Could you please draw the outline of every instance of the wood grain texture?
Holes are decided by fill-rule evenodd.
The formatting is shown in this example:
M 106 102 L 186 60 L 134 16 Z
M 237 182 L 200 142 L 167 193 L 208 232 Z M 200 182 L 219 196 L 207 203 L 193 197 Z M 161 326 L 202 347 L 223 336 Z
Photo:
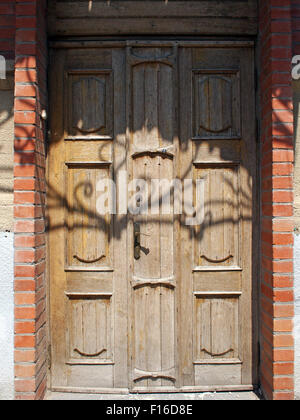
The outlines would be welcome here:
M 57 67 L 61 73 L 52 76 L 52 132 L 50 150 L 48 194 L 50 198 L 50 263 L 51 292 L 52 352 L 52 386 L 74 387 L 121 388 L 127 386 L 127 319 L 126 246 L 126 229 L 122 229 L 123 218 L 119 224 L 112 214 L 99 210 L 99 183 L 105 180 L 105 196 L 109 203 L 113 189 L 107 180 L 112 180 L 126 159 L 126 150 L 124 146 L 125 119 L 124 94 L 125 89 L 124 66 L 125 50 L 101 50 L 95 61 L 95 50 L 83 50 L 78 54 L 71 51 L 66 55 L 57 54 L 54 58 L 53 72 Z M 116 188 L 120 188 L 119 180 L 116 176 Z
M 220 34 L 243 35 L 255 35 L 257 31 L 257 4 L 256 0 L 240 1 L 221 1 L 217 0 L 207 1 L 170 1 L 166 3 L 164 0 L 144 1 L 117 1 L 113 0 L 109 3 L 105 1 L 71 1 L 57 0 L 52 2 L 49 12 L 49 27 L 51 35 L 69 36 L 78 35 L 112 35 L 163 34 L 216 35 Z M 176 19 L 180 19 L 180 25 L 176 24 Z
M 110 390 L 128 389 L 135 392 L 187 390 L 192 391 L 251 387 L 253 375 L 252 308 L 252 293 L 257 280 L 252 271 L 253 225 L 256 161 L 253 51 L 250 45 L 196 45 L 187 41 L 180 45 L 174 42 L 144 41 L 139 43 L 96 48 L 59 49 L 51 51 L 51 137 L 48 167 L 50 309 L 52 357 L 51 379 L 53 389 Z M 177 214 L 164 182 L 170 183 L 175 178 L 192 180 L 191 189 L 194 208 L 198 206 L 196 180 L 204 180 L 204 222 L 200 225 L 190 226 L 186 223 L 191 214 Z M 129 198 L 136 211 L 128 214 L 124 208 L 115 215 L 98 215 L 97 210 L 97 183 L 105 178 L 115 180 L 117 193 L 124 193 L 128 181 L 139 179 L 145 182 L 138 195 L 129 191 Z M 141 251 L 138 260 L 134 252 L 134 224 L 139 224 Z M 148 196 L 154 179 L 160 185 L 152 197 Z M 163 203 L 171 201 L 165 210 Z
M 130 120 L 128 141 L 130 145 L 129 156 L 130 179 L 137 179 L 145 181 L 140 196 L 133 196 L 134 200 L 139 200 L 137 207 L 137 214 L 131 216 L 134 223 L 140 226 L 141 254 L 139 259 L 133 258 L 130 265 L 132 271 L 130 275 L 132 279 L 131 304 L 133 308 L 131 353 L 132 365 L 131 364 L 132 376 L 131 388 L 159 388 L 163 386 L 173 387 L 176 381 L 175 372 L 175 296 L 176 280 L 174 266 L 174 219 L 171 198 L 161 181 L 171 184 L 174 174 L 175 159 L 171 158 L 166 159 L 156 151 L 167 149 L 174 149 L 175 93 L 174 76 L 176 72 L 174 48 L 153 48 L 150 44 L 148 48 L 127 48 L 127 66 L 131 89 L 127 101 Z M 167 214 L 165 214 L 162 201 L 163 197 L 169 201 Z M 150 198 L 153 180 L 158 181 Z

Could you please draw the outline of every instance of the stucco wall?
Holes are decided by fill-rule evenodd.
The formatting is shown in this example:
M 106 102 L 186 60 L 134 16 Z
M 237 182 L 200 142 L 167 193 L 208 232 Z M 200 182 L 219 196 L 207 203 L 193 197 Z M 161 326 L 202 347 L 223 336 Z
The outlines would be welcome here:
M 14 323 L 13 314 L 14 310 L 13 299 L 13 233 L 7 232 L 6 233 L 0 232 L 0 265 L 1 269 L 0 276 L 0 352 L 1 356 L 0 363 L 0 400 L 7 399 L 13 399 L 14 393 L 14 377 L 13 364 L 14 344 L 13 339 L 14 333 L 13 329 Z
M 0 80 L 0 231 L 13 231 L 13 99 L 13 80 L 11 75 L 8 75 L 6 80 Z
M 295 171 L 294 176 L 295 198 L 294 205 L 295 209 L 295 251 L 294 255 L 295 275 L 295 300 L 296 298 L 295 307 L 295 356 L 296 360 L 295 367 L 296 395 L 299 400 L 300 398 L 300 81 L 296 81 L 293 83 L 294 97 L 294 110 L 295 132 Z
M 13 286 L 14 279 L 13 260 L 14 253 L 13 246 L 14 239 L 13 230 L 13 136 L 14 124 L 13 120 L 14 84 L 12 75 L 8 74 L 6 80 L 0 80 L 0 352 L 1 356 L 0 361 L 0 400 L 7 399 L 12 399 L 14 395 L 13 347 L 14 327 L 14 321 L 13 317 L 14 313 Z

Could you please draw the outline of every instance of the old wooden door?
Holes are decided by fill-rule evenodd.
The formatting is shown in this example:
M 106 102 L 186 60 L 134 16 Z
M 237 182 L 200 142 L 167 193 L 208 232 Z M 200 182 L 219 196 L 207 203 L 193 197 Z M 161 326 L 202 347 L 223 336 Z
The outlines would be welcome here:
M 152 391 L 193 391 L 207 389 L 249 389 L 252 384 L 252 264 L 253 184 L 255 173 L 255 153 L 253 59 L 251 44 L 244 42 L 122 42 L 89 46 L 88 42 L 78 48 L 52 50 L 51 103 L 51 128 L 48 173 L 50 310 L 51 330 L 51 371 L 52 389 L 89 392 Z M 98 210 L 109 203 L 107 213 Z

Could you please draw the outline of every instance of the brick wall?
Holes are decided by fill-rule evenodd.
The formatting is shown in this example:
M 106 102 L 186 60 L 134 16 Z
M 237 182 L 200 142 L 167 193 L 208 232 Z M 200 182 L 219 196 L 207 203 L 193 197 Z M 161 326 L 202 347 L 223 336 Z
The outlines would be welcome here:
M 294 399 L 294 349 L 293 326 L 294 305 L 293 284 L 293 224 L 292 220 L 293 212 L 293 124 L 291 77 L 291 7 L 290 0 L 264 0 L 260 2 L 261 90 L 261 122 L 262 166 L 261 170 L 262 186 L 262 268 L 261 291 L 261 384 L 266 397 L 270 399 Z
M 295 149 L 295 161 L 294 184 L 294 188 L 295 200 L 294 204 L 295 218 L 295 260 L 294 264 L 295 270 L 295 351 L 295 383 L 296 397 L 300 399 L 300 257 L 299 259 L 300 251 L 300 80 L 293 82 L 294 106 L 294 127 Z M 292 0 L 292 17 L 293 39 L 293 56 L 300 55 L 300 4 L 299 0 Z
M 46 70 L 47 64 L 45 10 L 45 0 L 23 0 L 16 2 L 16 37 L 15 54 L 16 58 L 15 85 L 15 166 L 14 170 L 15 230 L 15 385 L 16 399 L 38 399 L 42 398 L 46 388 L 46 310 L 45 252 L 45 164 L 44 123 L 41 117 L 41 111 L 46 108 L 47 99 L 46 94 Z
M 293 41 L 293 55 L 298 54 L 300 54 L 300 4 L 299 0 L 292 0 L 292 21 Z
M 2 55 L 7 59 L 14 59 L 14 49 L 15 27 L 15 0 L 3 0 L 0 4 L 0 55 Z

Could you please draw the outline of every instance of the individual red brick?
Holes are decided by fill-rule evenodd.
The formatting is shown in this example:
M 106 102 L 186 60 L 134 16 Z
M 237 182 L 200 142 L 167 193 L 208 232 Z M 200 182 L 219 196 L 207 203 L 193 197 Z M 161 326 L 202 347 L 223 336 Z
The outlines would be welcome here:
M 279 349 L 275 349 L 273 352 L 273 357 L 275 362 L 293 362 L 294 360 L 294 350 L 287 350 Z
M 14 195 L 14 203 L 17 204 L 40 204 L 40 195 L 35 192 L 29 192 L 25 191 L 27 192 L 15 192 Z
M 32 278 L 35 277 L 36 272 L 35 270 L 35 266 L 27 265 L 29 266 L 15 266 L 15 276 L 24 278 L 28 277 Z
M 34 364 L 30 364 L 32 365 L 15 365 L 15 369 L 14 369 L 16 378 L 17 377 L 21 377 L 28 378 L 33 377 L 35 374 L 36 369 Z
M 293 286 L 293 279 L 291 276 L 285 275 L 275 275 L 274 273 L 273 278 L 273 287 L 278 288 L 292 288 Z
M 292 232 L 294 228 L 294 223 L 292 220 L 278 219 L 274 219 L 273 222 L 273 226 L 274 232 Z
M 17 233 L 31 233 L 35 232 L 35 221 L 33 220 L 19 220 L 15 222 L 15 226 L 14 231 Z
M 15 117 L 14 119 L 16 124 L 34 124 L 36 121 L 36 113 L 34 112 L 27 111 L 25 112 L 15 112 Z
M 35 42 L 36 40 L 37 34 L 36 30 L 24 30 L 20 29 L 16 31 L 16 42 Z M 30 67 L 32 66 L 27 66 L 25 65 L 21 67 Z
M 16 349 L 14 353 L 14 359 L 15 363 L 32 363 L 36 361 L 36 351 L 34 350 L 24 350 Z
M 282 123 L 282 122 L 287 123 L 293 123 L 294 119 L 293 114 L 293 112 L 288 110 L 289 111 L 279 110 L 273 110 L 272 115 L 272 120 L 273 122 Z
M 273 202 L 278 203 L 292 203 L 293 201 L 293 192 L 289 191 L 273 191 L 272 198 L 273 198 Z
M 293 248 L 291 247 L 273 247 L 271 256 L 276 259 L 292 259 L 293 257 Z
M 15 68 L 25 69 L 26 68 L 30 68 L 35 69 L 37 64 L 36 61 L 36 57 L 34 56 L 28 56 L 24 57 L 19 57 L 16 59 Z M 18 32 L 17 33 L 18 35 Z
M 276 46 L 277 47 L 282 46 L 286 46 L 290 47 L 291 45 L 292 38 L 290 33 L 288 34 L 273 34 L 271 35 L 271 39 L 272 45 Z
M 15 128 L 15 137 L 19 139 L 28 139 L 35 138 L 36 136 L 37 129 L 35 125 L 16 125 Z
M 274 177 L 272 180 L 273 188 L 276 189 L 292 189 L 293 187 L 293 178 L 290 176 L 285 176 L 283 177 Z
M 14 291 L 16 292 L 25 291 L 29 292 L 30 291 L 35 291 L 36 289 L 36 284 L 35 280 L 33 280 L 15 279 L 14 286 Z
M 292 335 L 284 334 L 280 334 L 282 335 L 278 335 L 274 336 L 274 347 L 284 348 L 285 347 L 293 347 L 294 345 L 294 339 Z
M 36 100 L 31 98 L 25 98 L 23 99 L 15 99 L 15 103 L 14 107 L 15 111 L 35 111 L 36 107 Z
M 15 305 L 22 306 L 34 305 L 36 301 L 36 294 L 30 291 L 25 291 L 27 292 L 16 292 L 15 295 Z
M 274 301 L 277 302 L 283 302 L 281 303 L 288 302 L 293 302 L 294 298 L 294 292 L 291 290 L 275 290 L 274 293 Z
M 289 233 L 274 233 L 273 236 L 273 244 L 276 245 L 293 245 L 294 241 L 294 239 L 293 234 Z
M 36 311 L 35 307 L 15 307 L 15 319 L 18 320 L 31 320 L 35 319 L 36 315 Z
M 22 83 L 26 82 L 27 83 L 32 82 L 36 82 L 37 80 L 37 74 L 36 70 L 17 70 L 15 73 L 15 81 L 16 83 L 20 82 Z
M 32 191 L 36 190 L 37 185 L 37 181 L 33 178 L 29 178 L 25 179 L 15 179 L 14 182 L 14 190 L 17 191 Z
M 41 207 L 35 206 L 15 206 L 14 209 L 14 217 L 17 218 L 30 218 L 41 217 L 42 215 L 42 211 Z
M 292 363 L 274 363 L 273 367 L 274 369 L 274 375 L 293 375 L 294 373 L 294 364 Z
M 291 320 L 285 320 L 277 319 L 279 320 L 274 320 L 274 332 L 285 332 L 292 333 L 293 331 L 293 321 Z
M 276 273 L 292 273 L 293 271 L 293 261 L 274 261 L 273 264 L 273 271 Z
M 272 154 L 273 158 L 273 162 L 293 162 L 294 158 L 294 154 L 293 151 L 289 150 L 274 150 Z
M 33 321 L 28 321 L 26 322 L 15 322 L 15 334 L 31 334 L 35 333 L 35 322 Z
M 37 54 L 37 44 L 35 43 L 26 43 L 28 44 L 20 43 L 16 43 L 15 47 L 15 51 L 16 55 L 22 55 L 20 56 L 28 55 L 32 56 Z M 29 81 L 35 81 L 31 79 L 30 79 Z
M 15 382 L 15 391 L 18 392 L 34 392 L 36 388 L 35 380 L 33 379 L 28 379 L 24 380 L 20 379 L 16 379 Z
M 272 106 L 274 110 L 293 110 L 293 101 L 290 99 L 286 99 L 272 98 Z M 290 68 L 290 62 L 288 61 L 277 61 L 274 63 L 273 61 L 273 65 L 276 65 L 276 69 L 283 71 L 283 66 L 288 66 L 288 72 Z
M 36 87 L 33 85 L 24 85 L 16 84 L 15 89 L 15 96 L 18 97 L 36 97 Z
M 32 164 L 37 163 L 37 157 L 35 153 L 31 152 L 15 151 L 14 158 L 15 165 L 16 164 Z
M 14 147 L 16 151 L 35 151 L 36 149 L 37 143 L 35 139 L 22 140 L 16 139 L 14 142 Z
M 293 390 L 294 388 L 294 382 L 293 378 L 287 377 L 281 377 L 279 378 L 274 378 L 274 388 L 277 390 Z
M 15 347 L 18 348 L 32 348 L 34 347 L 36 342 L 35 337 L 34 335 L 21 335 L 19 336 L 15 336 Z
M 16 27 L 19 28 L 37 28 L 37 21 L 36 17 L 18 17 L 17 15 L 16 22 Z
M 31 248 L 36 246 L 36 237 L 33 235 L 28 236 L 20 235 L 15 235 L 15 238 L 14 243 L 15 247 L 19 247 L 22 248 L 27 247 Z
M 293 165 L 290 163 L 275 163 L 277 164 L 273 164 L 273 174 L 274 176 L 278 175 L 283 176 L 287 175 L 291 175 L 293 170 Z
M 292 136 L 282 136 L 278 137 L 272 137 L 272 145 L 274 149 L 288 149 L 293 150 L 294 145 Z
M 294 392 L 274 392 L 273 397 L 274 400 L 277 401 L 293 401 L 295 400 L 295 396 Z

